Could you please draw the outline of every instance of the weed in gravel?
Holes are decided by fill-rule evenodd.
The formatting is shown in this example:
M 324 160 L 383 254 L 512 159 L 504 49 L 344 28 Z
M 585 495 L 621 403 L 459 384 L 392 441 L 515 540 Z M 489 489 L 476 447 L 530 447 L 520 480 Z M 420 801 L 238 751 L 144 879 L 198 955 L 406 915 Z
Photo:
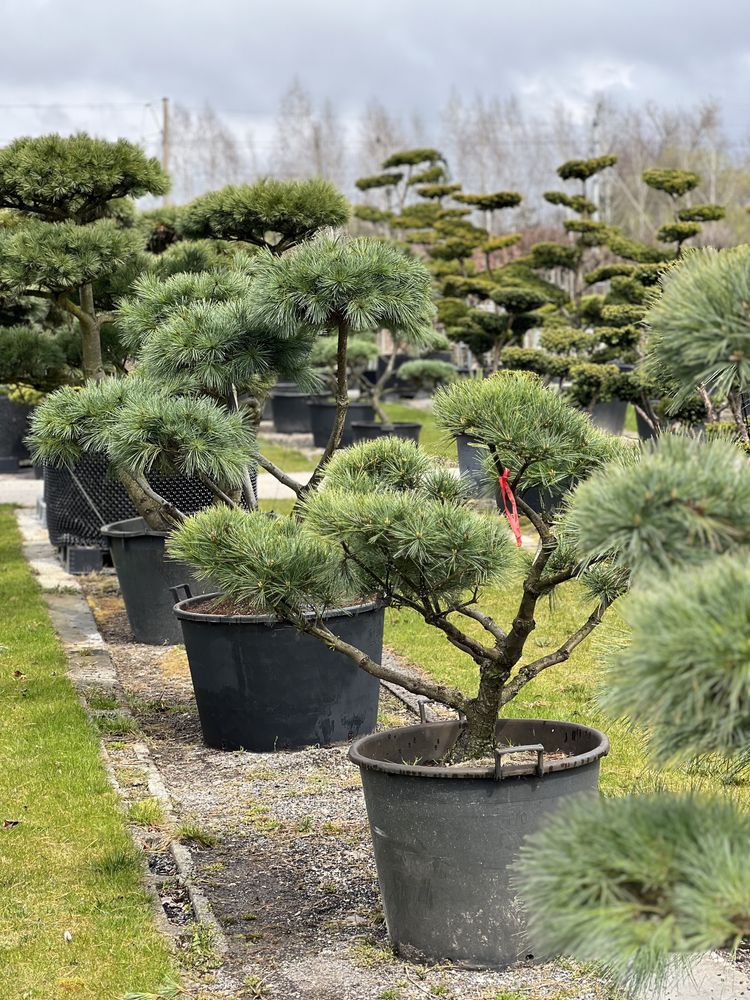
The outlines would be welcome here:
M 303 834 L 312 832 L 313 828 L 313 817 L 309 815 L 306 815 L 300 819 L 296 825 L 296 832 Z
M 148 797 L 129 804 L 128 815 L 131 822 L 148 827 L 162 829 L 165 824 L 165 819 L 161 804 L 155 797 Z
M 189 819 L 184 821 L 177 827 L 176 834 L 179 840 L 195 845 L 208 848 L 215 847 L 218 841 L 216 836 L 203 828 L 195 820 Z
M 119 699 L 112 693 L 107 694 L 95 691 L 86 692 L 86 698 L 89 708 L 96 710 L 112 710 L 120 707 Z
M 390 987 L 381 991 L 378 995 L 378 1000 L 399 1000 L 402 995 L 401 989 L 397 987 Z
M 350 950 L 355 964 L 365 968 L 373 968 L 393 962 L 393 955 L 390 949 L 386 946 L 369 938 L 364 938 L 352 944 Z
M 247 801 L 245 808 L 242 813 L 243 817 L 249 824 L 254 832 L 267 835 L 277 831 L 284 825 L 278 820 L 274 819 L 269 816 L 269 808 L 265 805 L 251 796 Z
M 146 784 L 147 779 L 144 771 L 141 767 L 127 765 L 116 768 L 116 778 L 121 787 L 131 788 Z
M 181 959 L 187 967 L 200 971 L 206 971 L 217 968 L 222 964 L 214 946 L 214 930 L 209 926 L 202 923 L 194 923 L 188 928 L 186 933 L 180 937 Z
M 253 975 L 249 975 L 243 981 L 243 986 L 247 992 L 247 997 L 251 1000 L 261 1000 L 270 996 L 272 991 L 269 984 L 259 976 Z
M 108 735 L 120 735 L 137 732 L 138 730 L 138 725 L 136 721 L 132 716 L 121 715 L 116 715 L 98 716 L 93 719 L 94 724 L 100 733 Z

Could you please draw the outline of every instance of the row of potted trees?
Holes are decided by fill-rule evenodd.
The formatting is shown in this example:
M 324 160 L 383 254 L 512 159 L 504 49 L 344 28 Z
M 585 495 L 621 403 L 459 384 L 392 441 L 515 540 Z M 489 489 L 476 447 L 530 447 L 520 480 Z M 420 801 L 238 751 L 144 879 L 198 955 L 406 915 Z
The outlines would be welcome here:
M 709 560 L 746 540 L 746 461 L 733 441 L 697 441 L 666 437 L 641 455 L 602 430 L 532 373 L 513 371 L 450 384 L 436 393 L 435 414 L 447 432 L 463 429 L 483 444 L 478 477 L 498 491 L 508 522 L 475 506 L 469 484 L 407 442 L 391 436 L 339 450 L 349 404 L 349 338 L 383 327 L 416 344 L 427 342 L 433 314 L 429 275 L 420 261 L 384 241 L 315 234 L 311 211 L 296 230 L 279 205 L 329 205 L 336 192 L 303 183 L 232 188 L 206 197 L 190 214 L 195 233 L 210 235 L 230 221 L 242 246 L 221 270 L 142 278 L 114 319 L 133 359 L 127 375 L 56 391 L 36 409 L 32 442 L 37 459 L 73 467 L 86 455 L 102 456 L 131 496 L 142 521 L 120 529 L 129 542 L 148 544 L 137 590 L 156 585 L 144 617 L 156 618 L 158 598 L 171 616 L 169 590 L 192 574 L 206 592 L 177 602 L 205 739 L 218 747 L 269 750 L 358 737 L 349 754 L 362 773 L 389 933 L 401 954 L 498 967 L 557 944 L 546 928 L 544 887 L 555 873 L 551 841 L 538 841 L 546 865 L 525 864 L 525 895 L 531 902 L 531 931 L 510 866 L 528 835 L 546 829 L 567 798 L 594 792 L 607 737 L 581 724 L 498 718 L 518 693 L 544 671 L 564 663 L 630 587 L 638 588 L 648 571 Z M 738 301 L 723 305 L 736 320 L 722 342 L 723 370 L 691 353 L 680 368 L 673 363 L 681 301 L 683 330 L 702 291 L 689 298 L 679 275 L 708 275 L 731 299 L 747 255 L 702 255 L 665 278 L 661 306 L 654 306 L 653 365 L 668 369 L 684 394 L 700 387 L 710 401 L 728 401 L 741 432 L 744 369 L 735 354 L 747 323 Z M 302 487 L 261 454 L 255 440 L 266 393 L 280 376 L 305 384 L 316 344 L 326 335 L 336 338 L 335 414 L 321 460 L 308 483 Z M 386 604 L 411 609 L 477 666 L 478 690 L 473 696 L 403 667 L 381 663 L 383 612 Z M 691 666 L 704 680 L 702 747 L 736 749 L 748 702 L 745 675 L 716 688 L 726 661 L 706 641 Z M 458 719 L 372 734 L 380 679 L 455 710 Z M 529 641 L 541 602 L 574 582 L 591 598 L 587 613 L 555 651 L 538 657 Z M 605 917 L 593 886 L 586 899 L 566 895 L 560 876 L 554 900 L 566 917 L 566 950 L 594 951 L 575 930 Z M 289 486 L 297 497 L 292 516 L 278 517 L 260 510 L 251 474 L 258 465 Z M 192 516 L 153 487 L 155 474 L 198 480 L 211 496 L 212 504 Z M 481 589 L 495 581 L 518 592 L 517 610 L 510 624 L 497 622 L 481 608 Z M 697 938 L 671 932 L 674 912 L 664 907 L 664 951 L 691 951 Z M 713 926 L 713 944 L 724 943 L 720 928 L 745 926 L 726 906 Z M 528 519 L 539 539 L 533 554 L 521 547 L 519 514 Z M 653 948 L 627 940 L 614 959 L 627 947 L 646 969 Z M 731 739 L 712 741 L 711 725 L 723 710 Z M 572 850 L 577 860 L 587 855 L 584 835 Z M 631 891 L 647 907 L 646 884 Z M 123 562 L 117 566 L 130 614 Z M 572 881 L 573 864 L 559 868 Z

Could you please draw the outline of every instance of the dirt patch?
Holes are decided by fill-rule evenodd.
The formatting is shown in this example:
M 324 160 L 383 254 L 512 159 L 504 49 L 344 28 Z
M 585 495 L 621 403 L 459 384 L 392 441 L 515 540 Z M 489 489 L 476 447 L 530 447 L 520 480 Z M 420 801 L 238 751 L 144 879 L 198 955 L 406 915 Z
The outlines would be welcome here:
M 532 967 L 521 966 L 504 973 L 467 971 L 449 965 L 423 966 L 402 962 L 388 946 L 358 769 L 347 760 L 347 746 L 313 747 L 298 751 L 267 754 L 216 751 L 204 746 L 183 647 L 149 647 L 132 642 L 113 576 L 84 578 L 83 587 L 116 666 L 120 682 L 173 803 L 178 822 L 201 832 L 214 847 L 191 846 L 195 875 L 228 939 L 229 953 L 202 995 L 222 1000 L 243 1000 L 252 996 L 281 1000 L 418 1000 L 430 995 L 456 1000 L 489 1000 L 504 992 L 519 992 L 530 1000 L 605 1000 L 606 987 L 566 963 Z M 157 852 L 152 859 L 165 914 L 178 923 L 187 911 L 183 890 L 173 875 L 168 858 Z M 381 695 L 380 726 L 414 724 L 415 718 L 400 701 L 384 690 Z M 139 779 L 125 746 L 119 771 L 127 782 Z

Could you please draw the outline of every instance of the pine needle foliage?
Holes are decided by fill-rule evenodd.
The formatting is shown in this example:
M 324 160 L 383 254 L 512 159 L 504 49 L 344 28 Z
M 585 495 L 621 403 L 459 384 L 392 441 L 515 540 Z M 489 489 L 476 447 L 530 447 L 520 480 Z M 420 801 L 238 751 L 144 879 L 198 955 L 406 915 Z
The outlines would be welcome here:
M 349 218 L 349 203 L 330 183 L 320 178 L 286 181 L 265 178 L 251 185 L 231 185 L 201 196 L 188 205 L 180 222 L 181 233 L 189 237 L 239 241 L 255 245 L 279 254 L 311 238 L 319 229 L 342 226 Z
M 21 383 L 41 391 L 49 390 L 58 386 L 64 377 L 67 361 L 66 353 L 57 339 L 49 333 L 32 327 L 0 327 L 0 384 Z
M 53 293 L 76 290 L 79 286 L 95 281 L 124 264 L 140 250 L 140 238 L 136 232 L 120 228 L 111 220 L 102 219 L 85 226 L 69 222 L 54 223 L 31 222 L 19 227 L 0 242 L 0 273 L 6 286 L 14 290 L 39 289 Z
M 209 478 L 225 490 L 239 488 L 252 455 L 252 441 L 240 415 L 226 413 L 209 399 L 176 397 L 134 378 L 122 379 L 111 378 L 100 383 L 92 382 L 81 388 L 64 387 L 40 403 L 33 415 L 30 441 L 34 458 L 46 464 L 73 467 L 86 453 L 95 452 L 107 457 L 115 469 L 123 468 L 133 475 L 153 471 L 168 475 Z
M 750 313 L 747 308 L 750 297 L 750 245 L 723 250 L 710 248 L 689 250 L 678 263 L 662 273 L 660 281 L 661 294 L 655 298 L 646 315 L 649 330 L 648 353 L 645 364 L 646 370 L 658 376 L 666 374 L 677 382 L 676 403 L 683 403 L 701 384 L 709 392 L 724 398 L 750 384 Z
M 655 443 L 644 443 L 639 461 L 634 453 L 625 461 L 594 474 L 576 490 L 568 521 L 576 535 L 582 556 L 591 559 L 607 551 L 617 563 L 646 578 L 652 574 L 691 564 L 701 564 L 712 557 L 750 543 L 750 470 L 742 453 L 733 443 L 719 439 L 705 441 L 676 435 L 664 435 Z
M 530 372 L 503 371 L 482 380 L 463 379 L 436 391 L 433 406 L 438 425 L 454 436 L 464 433 L 491 450 L 491 478 L 493 482 L 506 466 L 522 489 L 540 485 L 547 487 L 574 478 L 582 478 L 617 455 L 623 447 L 618 440 L 594 427 L 586 415 L 574 409 L 555 392 L 545 387 L 541 379 Z
M 0 150 L 0 208 L 8 208 L 49 221 L 57 222 L 69 220 L 79 224 L 89 223 L 104 216 L 111 201 L 122 198 L 136 198 L 146 194 L 161 195 L 167 192 L 169 184 L 168 178 L 155 158 L 148 158 L 138 146 L 123 139 L 113 142 L 92 138 L 83 132 L 67 137 L 55 134 L 34 138 L 19 138 Z
M 343 606 L 360 587 L 344 564 L 340 547 L 334 542 L 328 542 L 294 518 L 274 518 L 258 511 L 250 513 L 225 507 L 214 507 L 190 517 L 168 540 L 167 549 L 173 557 L 187 561 L 195 568 L 200 578 L 209 580 L 235 601 L 239 611 L 254 614 L 275 614 L 296 618 L 309 614 L 323 614 L 327 608 Z
M 744 751 L 750 741 L 750 659 L 747 654 L 750 631 L 750 572 L 747 549 L 734 554 L 711 560 L 697 573 L 692 567 L 651 583 L 647 590 L 636 590 L 625 603 L 623 614 L 632 631 L 627 646 L 612 658 L 602 685 L 601 704 L 613 717 L 632 717 L 650 729 L 652 754 L 660 761 L 688 760 L 704 753 L 718 752 L 728 755 Z
M 735 943 L 750 930 L 750 868 L 747 864 L 747 846 L 750 841 L 750 816 L 731 800 L 662 793 L 578 802 L 551 818 L 542 832 L 530 837 L 521 852 L 520 879 L 528 910 L 531 937 L 541 954 L 573 954 L 583 961 L 605 961 L 614 978 L 644 995 L 661 984 L 675 955 L 689 959 L 722 943 Z
M 223 270 L 201 271 L 197 273 L 178 273 L 167 277 L 145 274 L 134 283 L 132 295 L 122 300 L 118 305 L 117 324 L 124 342 L 134 355 L 150 334 L 182 307 L 201 302 L 208 304 L 221 303 L 246 296 L 249 292 L 250 279 L 239 270 Z
M 281 336 L 292 336 L 302 324 L 319 333 L 330 331 L 344 323 L 353 334 L 385 327 L 405 340 L 419 343 L 432 321 L 433 309 L 430 299 L 430 276 L 420 261 L 406 255 L 393 245 L 372 238 L 345 239 L 341 237 L 320 236 L 282 257 L 261 251 L 255 259 L 252 295 L 256 322 L 272 327 Z

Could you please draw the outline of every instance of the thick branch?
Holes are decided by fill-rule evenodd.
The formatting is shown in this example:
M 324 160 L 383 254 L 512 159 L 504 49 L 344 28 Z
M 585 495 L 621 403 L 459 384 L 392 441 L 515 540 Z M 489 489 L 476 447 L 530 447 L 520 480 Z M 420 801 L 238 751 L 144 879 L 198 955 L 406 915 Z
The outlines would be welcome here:
M 464 606 L 465 607 L 455 608 L 455 612 L 476 621 L 499 642 L 505 641 L 506 633 L 501 627 L 496 624 L 492 618 L 475 608 Z
M 278 467 L 272 462 L 259 453 L 256 453 L 255 457 L 259 465 L 273 476 L 282 484 L 290 489 L 299 497 L 303 489 L 302 485 Z
M 238 508 L 239 504 L 227 494 L 215 483 L 207 475 L 201 474 L 199 477 L 200 481 L 208 488 L 215 497 L 227 505 L 233 508 Z
M 566 661 L 574 650 L 601 622 L 605 612 L 612 602 L 604 599 L 583 625 L 575 632 L 556 650 L 522 667 L 510 682 L 506 684 L 502 691 L 500 705 L 504 705 L 515 697 L 522 688 L 542 672 L 550 667 Z
M 320 639 L 329 647 L 347 656 L 360 668 L 382 680 L 395 683 L 418 695 L 425 696 L 431 700 L 462 712 L 466 701 L 464 696 L 458 689 L 436 682 L 407 670 L 379 664 L 366 654 L 351 644 L 338 637 L 320 621 L 303 620 L 294 622 L 297 628 Z
M 143 475 L 137 476 L 123 469 L 117 469 L 118 478 L 126 490 L 138 512 L 153 531 L 168 531 L 179 525 L 185 520 L 185 516 L 182 512 L 153 490 Z

